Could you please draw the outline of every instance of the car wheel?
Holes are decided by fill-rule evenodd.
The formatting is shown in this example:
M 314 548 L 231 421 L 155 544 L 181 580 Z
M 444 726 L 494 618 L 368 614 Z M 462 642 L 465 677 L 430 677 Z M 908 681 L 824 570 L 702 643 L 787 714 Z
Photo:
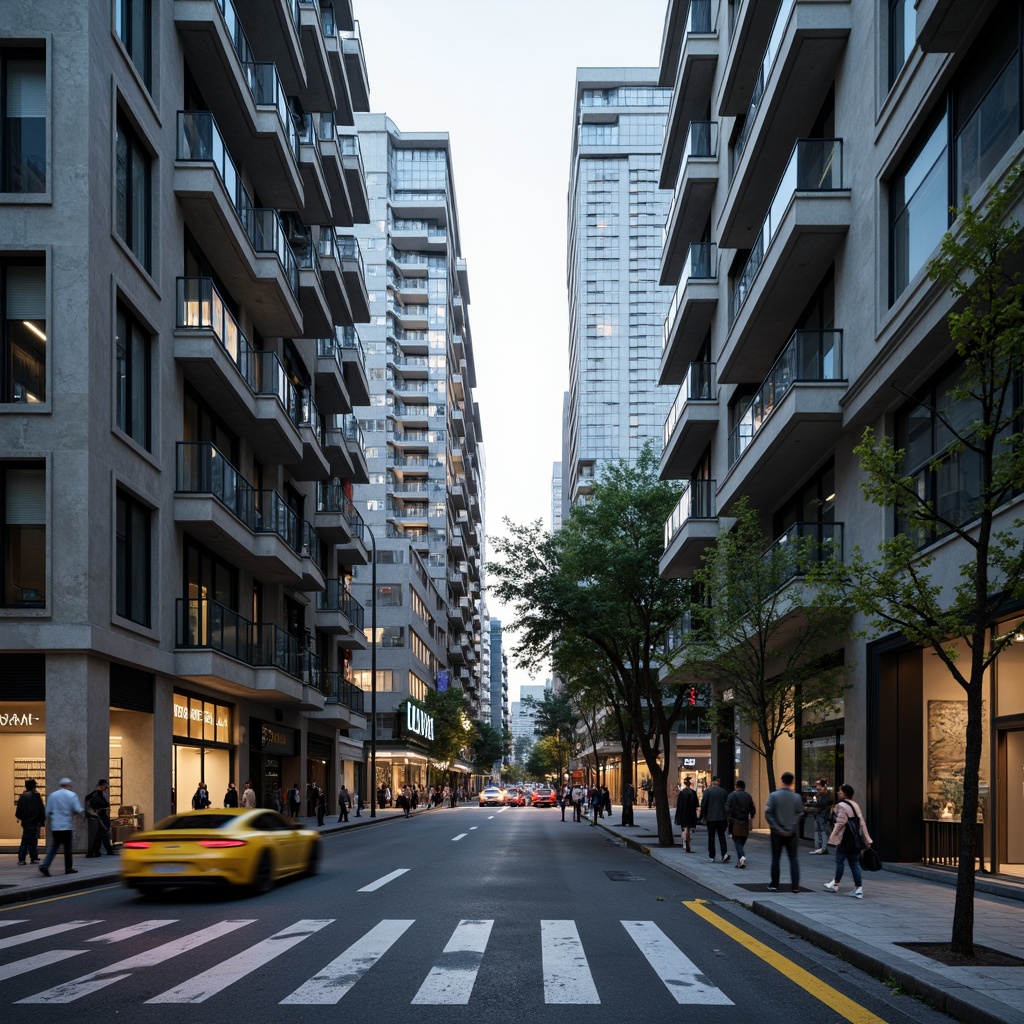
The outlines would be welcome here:
M 274 883 L 272 859 L 268 851 L 264 851 L 261 855 L 255 871 L 251 888 L 255 894 L 267 894 L 273 887 Z
M 319 867 L 321 852 L 319 843 L 315 843 L 312 847 L 310 851 L 305 873 L 308 876 L 313 876 L 317 874 Z

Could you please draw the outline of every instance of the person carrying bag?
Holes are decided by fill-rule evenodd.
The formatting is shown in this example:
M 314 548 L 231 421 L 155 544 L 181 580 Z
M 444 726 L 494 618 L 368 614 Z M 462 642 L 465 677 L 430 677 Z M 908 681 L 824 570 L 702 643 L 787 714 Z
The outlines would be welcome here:
M 872 846 L 872 841 L 863 819 L 861 808 L 853 800 L 854 788 L 845 783 L 839 788 L 843 798 L 836 805 L 836 823 L 829 838 L 829 845 L 836 846 L 836 867 L 834 879 L 823 886 L 829 892 L 839 892 L 839 884 L 843 876 L 845 863 L 849 863 L 854 883 L 854 890 L 848 894 L 857 899 L 863 899 L 861 863 L 861 853 Z

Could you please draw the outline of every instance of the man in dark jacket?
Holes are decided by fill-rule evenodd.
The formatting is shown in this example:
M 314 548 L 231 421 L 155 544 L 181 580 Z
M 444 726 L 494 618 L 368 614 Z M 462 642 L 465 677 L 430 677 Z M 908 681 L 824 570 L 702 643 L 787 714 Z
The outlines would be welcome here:
M 771 830 L 771 880 L 768 889 L 772 892 L 779 891 L 781 851 L 785 848 L 790 864 L 792 892 L 799 892 L 799 865 L 797 854 L 799 823 L 804 812 L 802 797 L 794 791 L 794 774 L 785 771 L 781 776 L 782 785 L 770 795 L 765 807 L 765 817 Z
M 45 822 L 45 809 L 42 799 L 36 789 L 36 779 L 29 778 L 25 780 L 25 791 L 19 795 L 16 807 L 16 817 L 21 824 L 22 836 L 17 859 L 19 865 L 26 865 L 26 855 L 34 865 L 39 862 L 38 847 L 39 829 Z
M 730 830 L 735 844 L 738 859 L 736 867 L 741 870 L 746 867 L 745 854 L 745 842 L 749 835 L 750 823 L 756 812 L 752 797 L 745 791 L 745 784 L 743 780 L 737 780 L 734 784 L 734 791 L 728 795 L 726 803 L 726 811 L 731 826 Z
M 683 787 L 678 793 L 675 817 L 675 823 L 681 827 L 685 853 L 692 852 L 690 844 L 691 829 L 696 828 L 699 809 L 699 801 L 696 793 L 692 788 L 692 779 L 689 775 L 683 779 Z
M 701 803 L 701 817 L 708 827 L 708 852 L 710 861 L 715 861 L 715 837 L 718 837 L 723 864 L 731 859 L 727 849 L 726 832 L 727 813 L 726 809 L 727 793 L 720 783 L 720 777 L 714 776 L 710 786 L 705 789 Z
M 108 784 L 106 779 L 100 779 L 95 789 L 86 796 L 84 803 L 90 840 L 86 857 L 92 858 L 99 857 L 101 844 L 108 855 L 115 855 L 116 853 L 111 842 L 109 810 L 110 805 L 107 793 Z

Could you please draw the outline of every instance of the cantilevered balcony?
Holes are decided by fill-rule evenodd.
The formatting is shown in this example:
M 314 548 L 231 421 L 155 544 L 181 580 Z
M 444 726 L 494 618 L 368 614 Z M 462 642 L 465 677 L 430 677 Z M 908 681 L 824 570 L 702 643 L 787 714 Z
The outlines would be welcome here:
M 329 62 L 322 13 L 319 0 L 299 0 L 299 34 L 306 77 L 306 88 L 301 97 L 305 109 L 326 110 L 335 110 L 337 100 L 333 77 Z
M 317 531 L 324 540 L 331 544 L 346 543 L 351 541 L 353 534 L 352 523 L 355 509 L 345 492 L 342 484 L 324 481 L 317 483 L 317 499 L 315 515 L 315 524 Z
M 832 452 L 842 433 L 842 411 L 840 402 L 847 387 L 843 365 L 842 330 L 798 330 L 792 335 L 761 386 L 743 410 L 728 440 L 729 471 L 718 490 L 719 508 L 725 515 L 740 496 L 748 496 L 754 508 L 773 509 L 787 495 L 794 479 L 799 479 L 808 467 L 818 465 Z
M 174 19 L 189 68 L 212 111 L 222 126 L 228 147 L 249 171 L 260 195 L 269 206 L 291 209 L 303 206 L 303 190 L 298 168 L 298 139 L 289 112 L 284 88 L 272 61 L 256 61 L 233 0 L 174 0 Z
M 717 19 L 720 4 L 715 0 L 690 0 L 681 55 L 677 69 L 663 143 L 659 184 L 662 189 L 675 189 L 689 124 L 707 116 L 720 49 Z
M 680 384 L 690 365 L 696 358 L 709 328 L 718 302 L 719 288 L 718 278 L 719 260 L 717 246 L 713 243 L 693 243 L 688 247 L 687 258 L 666 317 L 663 332 L 663 347 L 659 380 L 659 384 Z
M 324 336 L 333 329 L 333 314 L 328 302 L 316 244 L 308 228 L 296 245 L 295 256 L 298 269 L 299 295 L 303 319 L 302 337 L 315 337 Z
M 370 404 L 370 400 L 365 353 L 359 337 L 354 327 L 338 327 L 335 332 L 335 337 L 341 351 L 342 362 L 345 372 L 345 379 L 352 405 L 357 407 Z
M 661 49 L 658 64 L 659 72 L 658 85 L 663 88 L 673 88 L 686 31 L 686 24 L 689 13 L 690 0 L 668 0 L 666 7 L 666 15 L 662 33 Z
M 325 112 L 316 116 L 317 137 L 321 161 L 331 208 L 331 216 L 329 221 L 321 221 L 340 227 L 351 227 L 354 223 L 352 205 L 337 127 L 335 115 Z
M 325 590 L 317 593 L 316 598 L 315 621 L 316 628 L 331 634 L 337 644 L 347 648 L 366 649 L 367 645 L 364 629 L 364 608 L 353 598 L 344 579 L 327 579 Z
M 263 580 L 301 587 L 303 578 L 302 553 L 302 522 L 281 496 L 274 490 L 256 490 L 212 443 L 204 442 L 179 442 L 177 446 L 177 470 L 174 509 L 175 522 L 187 529 L 190 534 L 239 568 L 249 571 Z
M 363 436 L 356 417 L 352 414 L 330 416 L 325 426 L 324 438 L 325 452 L 330 464 L 331 475 L 357 483 L 368 483 L 368 471 L 365 458 Z
M 757 81 L 759 64 L 769 42 L 781 0 L 745 0 L 733 6 L 734 15 L 729 34 L 729 50 L 722 55 L 725 62 L 719 96 L 718 115 L 742 115 L 747 109 Z
M 259 333 L 273 337 L 302 336 L 302 316 L 298 301 L 299 270 L 276 209 L 254 207 L 212 114 L 203 110 L 178 113 L 177 157 L 174 170 L 174 190 L 186 214 L 186 223 L 217 270 L 219 277 L 233 297 L 247 308 Z
M 357 135 L 339 132 L 338 139 L 353 219 L 355 223 L 369 223 L 369 202 L 363 163 Z
M 965 49 L 997 5 L 997 0 L 916 0 L 916 41 L 924 52 L 948 53 Z
M 355 112 L 369 112 L 370 107 L 367 71 L 358 21 L 355 21 L 351 30 L 339 30 L 345 62 L 348 83 L 353 106 Z
M 322 710 L 309 716 L 319 721 L 335 722 L 340 729 L 357 730 L 365 729 L 367 724 L 365 713 L 368 703 L 362 690 L 351 682 L 347 674 L 343 672 L 321 672 L 322 688 L 326 704 Z
M 335 337 L 316 338 L 317 356 L 315 371 L 316 393 L 322 413 L 327 415 L 352 412 L 352 403 L 345 383 L 340 346 Z
M 341 33 L 345 31 L 354 31 L 355 23 L 342 12 L 343 3 L 337 3 L 321 7 L 322 29 L 336 100 L 335 108 L 337 113 L 338 124 L 353 125 L 355 112 L 348 82 L 348 74 L 345 62 L 343 39 Z
M 764 54 L 742 128 L 731 153 L 731 183 L 716 229 L 720 246 L 731 248 L 745 248 L 751 245 L 773 187 L 787 164 L 795 138 L 811 129 L 841 60 L 852 26 L 851 0 L 783 0 L 766 50 Z
M 663 251 L 660 284 L 673 285 L 677 283 L 690 245 L 698 241 L 703 234 L 719 178 L 718 145 L 718 126 L 716 122 L 698 121 L 690 123 L 686 137 L 681 180 L 677 184 L 663 233 Z
M 717 538 L 719 530 L 715 500 L 715 480 L 690 480 L 684 483 L 684 488 L 676 507 L 665 524 L 664 535 L 664 552 L 659 563 L 659 575 L 669 578 L 688 578 L 694 569 L 700 565 L 702 552 Z
M 719 383 L 747 383 L 767 373 L 774 355 L 764 338 L 784 336 L 791 329 L 795 315 L 805 306 L 850 229 L 851 210 L 849 189 L 844 188 L 842 140 L 808 139 L 798 141 L 742 271 L 730 284 L 730 330 L 718 362 Z
M 304 99 L 307 86 L 307 77 L 300 37 L 300 0 L 246 0 L 237 6 L 247 35 L 254 49 L 261 57 L 275 62 L 288 95 Z M 319 109 L 329 109 L 325 103 Z
M 346 289 L 346 295 L 353 323 L 368 323 L 370 318 L 369 298 L 365 278 L 365 269 L 358 241 L 355 236 L 338 233 L 336 237 L 337 252 Z
M 293 476 L 299 480 L 322 480 L 330 476 L 330 466 L 325 451 L 324 424 L 317 406 L 309 392 L 303 392 L 299 399 L 297 423 L 303 443 L 301 457 L 289 467 Z
M 691 364 L 664 424 L 664 444 L 660 467 L 661 479 L 685 479 L 691 472 L 712 438 L 719 420 L 715 363 L 696 362 Z
M 187 379 L 234 432 L 249 439 L 258 457 L 266 462 L 290 464 L 299 459 L 303 444 L 298 429 L 298 398 L 294 387 L 276 353 L 254 350 L 210 278 L 178 278 L 177 286 L 174 352 L 176 361 L 184 367 Z
M 333 223 L 333 209 L 326 169 L 323 162 L 319 127 L 321 115 L 307 112 L 302 118 L 301 126 L 298 130 L 299 162 L 303 185 L 303 202 L 299 210 L 303 223 L 308 225 Z

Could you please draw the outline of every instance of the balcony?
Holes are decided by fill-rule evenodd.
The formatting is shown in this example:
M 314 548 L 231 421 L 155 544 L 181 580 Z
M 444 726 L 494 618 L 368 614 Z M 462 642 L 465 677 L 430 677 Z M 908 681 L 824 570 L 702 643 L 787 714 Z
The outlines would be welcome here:
M 317 485 L 317 500 L 314 520 L 318 534 L 330 544 L 349 543 L 353 536 L 352 522 L 357 514 L 350 500 L 345 493 L 343 486 L 339 483 L 320 481 Z
M 986 21 L 996 6 L 996 0 L 975 0 L 967 4 L 960 0 L 915 0 L 917 42 L 923 52 L 949 53 L 966 47 Z
M 352 414 L 335 415 L 327 422 L 324 435 L 325 452 L 330 464 L 330 475 L 356 483 L 368 483 L 368 474 L 363 447 L 363 436 L 356 417 Z
M 306 113 L 298 130 L 299 156 L 299 165 L 303 186 L 303 204 L 298 208 L 304 225 L 332 223 L 333 218 L 332 205 L 326 170 L 322 158 L 319 125 L 321 115 Z
M 246 0 L 239 7 L 246 33 L 254 48 L 261 56 L 276 63 L 287 94 L 291 96 L 304 97 L 307 84 L 307 75 L 299 36 L 300 28 L 299 0 Z M 331 109 L 324 105 L 319 109 Z
M 174 18 L 186 59 L 200 89 L 224 130 L 227 145 L 252 175 L 259 194 L 269 206 L 292 209 L 302 207 L 303 191 L 298 166 L 297 136 L 287 106 L 286 94 L 274 63 L 256 61 L 232 0 L 174 0 Z
M 368 405 L 370 400 L 365 354 L 359 337 L 354 327 L 342 327 L 335 330 L 335 337 L 340 348 L 346 383 L 353 407 Z
M 207 442 L 179 442 L 177 446 L 177 470 L 174 509 L 175 522 L 187 528 L 190 534 L 236 566 L 266 581 L 301 587 L 303 579 L 302 550 L 302 522 L 276 491 L 255 489 L 222 454 L 215 446 Z
M 731 185 L 717 227 L 719 244 L 733 249 L 750 246 L 771 193 L 772 185 L 783 171 L 796 138 L 811 129 L 846 47 L 852 20 L 850 0 L 783 0 L 761 61 L 741 132 L 731 154 Z
M 361 730 L 366 728 L 367 723 L 364 711 L 364 692 L 352 683 L 344 672 L 321 671 L 319 675 L 320 679 L 320 688 L 325 701 L 324 708 L 308 716 L 316 720 L 331 722 L 344 730 Z
M 691 364 L 664 425 L 664 445 L 659 474 L 662 479 L 683 479 L 687 478 L 711 440 L 719 421 L 715 363 L 697 362 Z
M 664 552 L 659 563 L 659 574 L 666 578 L 688 578 L 701 563 L 701 554 L 717 538 L 719 530 L 715 498 L 716 488 L 714 480 L 691 480 L 686 482 L 678 503 L 665 525 L 664 538 Z
M 303 392 L 299 398 L 297 423 L 302 441 L 302 450 L 300 459 L 288 466 L 295 479 L 304 481 L 323 480 L 330 476 L 330 466 L 324 450 L 324 424 L 317 406 L 309 392 Z
M 334 642 L 344 647 L 363 650 L 368 647 L 364 632 L 364 609 L 352 596 L 344 579 L 327 579 L 325 590 L 316 594 L 315 627 L 329 633 L 335 638 Z
M 663 332 L 663 348 L 660 371 L 659 384 L 680 384 L 690 364 L 695 360 L 706 337 L 718 302 L 719 288 L 718 278 L 719 260 L 717 246 L 713 243 L 693 243 L 689 247 L 685 264 L 666 317 Z
M 294 230 L 292 237 L 298 273 L 299 288 L 298 292 L 303 318 L 302 337 L 315 337 L 327 335 L 333 328 L 333 317 L 328 302 L 317 250 L 310 230 Z
M 174 352 L 176 361 L 184 367 L 188 380 L 234 432 L 249 439 L 258 457 L 268 462 L 290 464 L 300 457 L 302 445 L 297 423 L 298 395 L 276 353 L 254 350 L 210 278 L 177 278 L 177 286 Z
M 842 433 L 842 411 L 840 403 L 848 384 L 843 375 L 842 332 L 838 330 L 799 330 L 794 332 L 761 386 L 741 414 L 729 437 L 729 472 L 719 490 L 719 507 L 725 515 L 740 496 L 749 495 L 752 506 L 767 510 L 775 507 L 791 489 L 793 480 L 801 478 L 809 468 L 819 464 L 832 452 Z
M 850 191 L 843 187 L 842 140 L 808 138 L 797 143 L 742 272 L 732 283 L 730 298 L 730 329 L 719 363 L 719 383 L 742 383 L 765 376 L 774 354 L 763 338 L 784 336 L 791 329 L 796 312 L 803 309 L 850 228 Z
M 333 76 L 329 61 L 321 8 L 318 0 L 299 0 L 299 36 L 306 78 L 306 88 L 300 96 L 305 109 L 334 110 L 337 102 Z
M 366 186 L 365 173 L 357 135 L 339 133 L 338 140 L 353 219 L 355 223 L 369 223 L 369 201 Z
M 664 189 L 675 189 L 688 127 L 691 122 L 705 117 L 709 108 L 720 48 L 717 20 L 719 4 L 716 0 L 690 0 L 681 54 L 674 81 L 674 86 L 663 143 L 659 185 Z
M 370 318 L 369 298 L 365 278 L 365 269 L 358 241 L 355 236 L 338 234 L 336 240 L 338 256 L 346 289 L 346 295 L 353 323 L 368 323 Z
M 840 522 L 798 522 L 793 524 L 765 550 L 763 557 L 767 559 L 782 555 L 782 577 L 786 582 L 805 576 L 813 567 L 834 559 L 840 562 L 844 560 L 843 542 L 844 524 Z
M 354 21 L 352 30 L 339 30 L 346 70 L 346 74 L 353 106 L 355 112 L 369 112 L 370 108 L 368 76 L 358 21 Z
M 350 227 L 354 224 L 351 198 L 349 194 L 340 141 L 337 131 L 335 115 L 328 113 L 320 113 L 316 118 L 317 141 L 331 210 L 330 220 L 320 222 L 342 227 Z
M 218 275 L 234 299 L 246 306 L 258 331 L 268 337 L 301 336 L 302 317 L 298 301 L 298 269 L 276 209 L 254 208 L 211 112 L 194 111 L 178 113 L 177 157 L 174 172 L 174 190 L 184 210 L 190 230 L 217 269 Z
M 719 135 L 717 122 L 697 121 L 690 123 L 686 135 L 686 145 L 683 156 L 682 178 L 677 184 L 663 234 L 663 252 L 660 284 L 677 284 L 689 245 L 698 241 L 703 235 L 719 179 L 718 156 Z
M 339 124 L 354 126 L 354 109 L 345 62 L 343 39 L 341 33 L 345 31 L 354 31 L 355 22 L 340 10 L 343 4 L 323 6 L 322 11 L 322 28 L 328 61 L 336 99 L 335 107 Z
M 317 357 L 315 372 L 315 391 L 319 401 L 319 407 L 325 415 L 352 412 L 352 404 L 345 384 L 340 345 L 334 337 L 316 339 Z
M 718 115 L 742 115 L 748 108 L 758 75 L 759 62 L 768 44 L 780 5 L 780 0 L 745 0 L 734 8 L 734 20 L 729 33 L 730 41 L 720 91 Z

